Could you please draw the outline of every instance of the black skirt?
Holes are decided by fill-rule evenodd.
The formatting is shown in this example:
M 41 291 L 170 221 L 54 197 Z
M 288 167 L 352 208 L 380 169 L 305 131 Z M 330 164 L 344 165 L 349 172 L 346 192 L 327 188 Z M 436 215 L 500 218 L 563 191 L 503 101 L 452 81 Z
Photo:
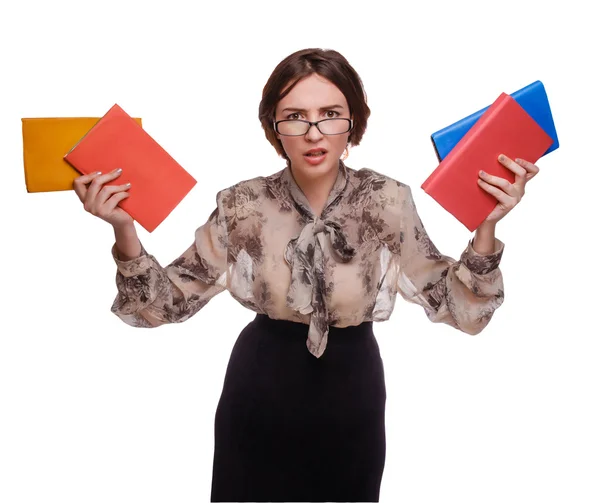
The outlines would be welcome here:
M 264 315 L 259 315 L 241 332 L 233 348 L 215 418 L 215 444 L 211 501 L 246 502 L 273 501 L 378 501 L 385 459 L 385 407 L 386 395 L 383 366 L 371 321 L 355 327 L 340 328 L 330 327 L 328 343 L 324 354 L 319 359 L 310 354 L 306 346 L 308 325 L 271 319 Z

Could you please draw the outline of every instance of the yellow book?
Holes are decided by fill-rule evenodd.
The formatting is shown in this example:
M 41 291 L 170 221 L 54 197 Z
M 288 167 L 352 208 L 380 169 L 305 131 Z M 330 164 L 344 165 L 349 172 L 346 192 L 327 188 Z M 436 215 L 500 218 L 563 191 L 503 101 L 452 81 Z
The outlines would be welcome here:
M 23 152 L 24 172 L 27 192 L 44 192 L 72 190 L 74 179 L 82 175 L 65 161 L 64 157 L 100 119 L 100 117 L 59 117 L 57 118 L 22 118 Z M 141 118 L 133 118 L 141 127 L 142 123 Z

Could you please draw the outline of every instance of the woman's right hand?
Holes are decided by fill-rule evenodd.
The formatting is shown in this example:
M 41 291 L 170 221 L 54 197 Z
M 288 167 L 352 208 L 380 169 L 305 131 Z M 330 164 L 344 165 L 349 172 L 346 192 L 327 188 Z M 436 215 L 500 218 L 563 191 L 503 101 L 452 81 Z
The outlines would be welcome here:
M 118 206 L 118 203 L 128 197 L 129 184 L 115 185 L 105 185 L 106 183 L 116 179 L 121 173 L 121 169 L 116 169 L 107 174 L 95 173 L 81 176 L 75 179 L 73 183 L 74 190 L 83 204 L 85 210 L 94 215 L 109 223 L 116 228 L 133 224 L 133 219 L 127 212 Z

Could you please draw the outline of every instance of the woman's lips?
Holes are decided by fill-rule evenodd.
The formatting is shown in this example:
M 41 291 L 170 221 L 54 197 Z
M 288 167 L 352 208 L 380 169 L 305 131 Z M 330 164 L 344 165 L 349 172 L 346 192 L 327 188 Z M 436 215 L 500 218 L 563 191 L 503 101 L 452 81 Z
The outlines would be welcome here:
M 304 157 L 309 164 L 313 165 L 317 165 L 321 163 L 326 158 L 327 152 L 323 152 L 319 155 L 313 155 L 315 154 L 308 155 L 304 155 Z

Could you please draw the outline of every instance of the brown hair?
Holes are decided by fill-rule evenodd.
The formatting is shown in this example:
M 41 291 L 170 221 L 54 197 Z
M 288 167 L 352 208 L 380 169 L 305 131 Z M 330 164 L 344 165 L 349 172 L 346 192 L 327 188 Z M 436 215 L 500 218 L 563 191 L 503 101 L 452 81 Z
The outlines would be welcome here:
M 327 79 L 337 86 L 344 95 L 348 103 L 353 120 L 353 128 L 349 137 L 349 142 L 354 146 L 359 144 L 366 129 L 368 119 L 370 112 L 367 102 L 366 93 L 359 75 L 344 57 L 335 50 L 327 50 L 316 48 L 311 48 L 298 51 L 288 56 L 278 64 L 272 73 L 263 89 L 262 99 L 259 106 L 259 119 L 268 141 L 273 145 L 280 156 L 287 159 L 284 149 L 274 130 L 273 125 L 277 103 L 290 92 L 299 81 L 308 76 L 315 73 Z

